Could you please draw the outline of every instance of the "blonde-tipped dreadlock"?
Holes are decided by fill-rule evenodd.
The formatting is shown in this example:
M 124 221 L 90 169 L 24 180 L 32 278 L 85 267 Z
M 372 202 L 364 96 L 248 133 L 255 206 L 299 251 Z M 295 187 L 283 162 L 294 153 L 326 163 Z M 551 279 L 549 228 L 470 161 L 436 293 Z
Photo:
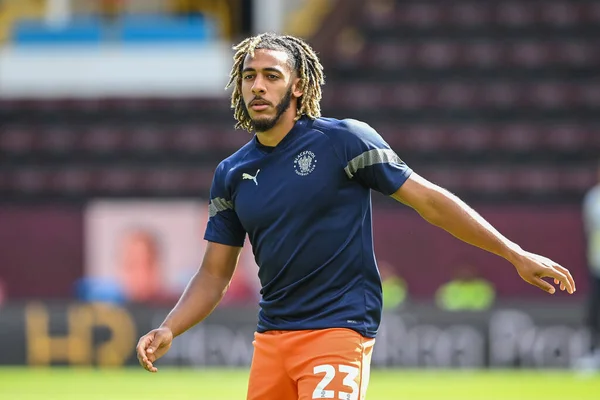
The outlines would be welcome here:
M 291 36 L 282 36 L 271 33 L 264 33 L 246 39 L 233 47 L 236 52 L 233 58 L 234 63 L 230 73 L 230 79 L 226 87 L 227 88 L 235 84 L 231 97 L 231 107 L 234 111 L 234 116 L 237 121 L 236 128 L 241 128 L 250 131 L 252 130 L 252 122 L 245 106 L 241 88 L 243 63 L 246 55 L 254 56 L 254 51 L 258 49 L 279 50 L 288 53 L 292 68 L 300 79 L 299 88 L 304 93 L 299 99 L 296 120 L 305 115 L 312 119 L 320 117 L 320 102 L 322 94 L 321 87 L 324 83 L 323 68 L 316 54 L 310 46 L 301 39 Z

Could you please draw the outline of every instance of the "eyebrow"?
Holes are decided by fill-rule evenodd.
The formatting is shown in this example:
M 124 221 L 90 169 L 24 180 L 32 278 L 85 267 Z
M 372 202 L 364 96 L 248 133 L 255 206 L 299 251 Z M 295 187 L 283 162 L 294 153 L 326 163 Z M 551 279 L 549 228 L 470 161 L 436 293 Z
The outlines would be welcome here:
M 262 71 L 271 72 L 276 72 L 282 75 L 283 75 L 283 71 L 281 69 L 274 67 L 265 67 L 267 68 L 263 68 Z M 242 70 L 242 73 L 249 72 L 256 72 L 256 69 L 249 67 L 247 67 Z

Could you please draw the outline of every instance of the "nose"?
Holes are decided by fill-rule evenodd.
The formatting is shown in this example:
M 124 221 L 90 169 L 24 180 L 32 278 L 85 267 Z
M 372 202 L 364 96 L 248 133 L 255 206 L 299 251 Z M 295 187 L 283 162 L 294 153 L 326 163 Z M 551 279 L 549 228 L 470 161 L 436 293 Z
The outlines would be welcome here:
M 259 95 L 263 94 L 267 91 L 266 90 L 263 79 L 259 75 L 255 77 L 252 88 L 252 91 L 254 95 Z

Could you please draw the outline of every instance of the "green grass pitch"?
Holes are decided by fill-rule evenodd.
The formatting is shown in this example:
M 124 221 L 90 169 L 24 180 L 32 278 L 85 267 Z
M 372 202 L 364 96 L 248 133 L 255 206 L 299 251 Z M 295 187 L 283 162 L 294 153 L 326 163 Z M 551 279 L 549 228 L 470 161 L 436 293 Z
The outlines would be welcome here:
M 129 400 L 133 399 L 152 400 L 214 400 L 245 399 L 245 390 L 248 373 L 246 369 L 227 370 L 223 369 L 164 369 L 155 374 L 148 373 L 141 369 L 98 369 L 52 368 L 46 369 L 0 368 L 0 400 Z M 539 372 L 529 371 L 445 371 L 373 370 L 367 400 L 465 400 L 470 399 L 493 400 L 555 400 L 600 400 L 600 374 L 583 375 L 562 371 Z

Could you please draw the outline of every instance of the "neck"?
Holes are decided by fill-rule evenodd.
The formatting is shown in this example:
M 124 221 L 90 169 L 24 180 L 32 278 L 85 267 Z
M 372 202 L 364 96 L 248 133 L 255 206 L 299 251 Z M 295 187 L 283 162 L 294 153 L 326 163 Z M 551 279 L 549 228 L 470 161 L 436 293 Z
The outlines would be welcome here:
M 278 145 L 283 139 L 291 130 L 294 126 L 296 121 L 294 119 L 296 115 L 296 110 L 294 107 L 290 107 L 281 116 L 279 120 L 275 126 L 271 129 L 267 131 L 261 132 L 257 132 L 256 134 L 259 141 L 262 145 L 270 147 L 274 147 Z

